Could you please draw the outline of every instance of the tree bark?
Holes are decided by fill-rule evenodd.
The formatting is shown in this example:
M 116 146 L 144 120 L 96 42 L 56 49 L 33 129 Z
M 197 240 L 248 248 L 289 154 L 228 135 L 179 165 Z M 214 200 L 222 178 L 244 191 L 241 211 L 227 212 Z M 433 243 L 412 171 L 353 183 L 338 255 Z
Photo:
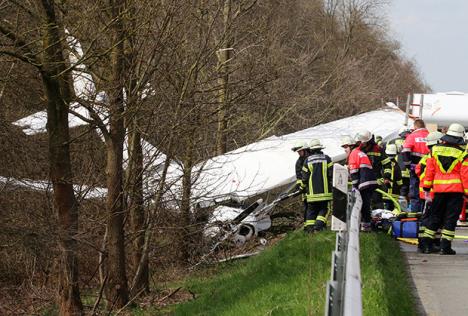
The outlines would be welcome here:
M 111 54 L 111 77 L 109 90 L 109 109 L 110 119 L 109 136 L 106 141 L 107 157 L 107 165 L 106 170 L 108 195 L 106 205 L 108 216 L 108 221 L 107 225 L 108 233 L 108 261 L 107 259 L 108 282 L 106 294 L 108 309 L 121 308 L 127 304 L 129 299 L 127 278 L 126 271 L 126 263 L 124 237 L 124 229 L 125 211 L 123 189 L 123 147 L 125 135 L 124 118 L 123 74 L 124 72 L 124 29 L 122 17 L 124 6 L 124 0 L 115 0 L 111 8 L 113 18 L 112 33 L 112 42 L 113 46 Z
M 82 315 L 83 311 L 78 284 L 78 276 L 77 243 L 75 237 L 78 230 L 78 208 L 73 189 L 72 178 L 73 180 L 70 156 L 69 141 L 68 109 L 71 93 L 71 85 L 65 72 L 66 62 L 60 31 L 55 12 L 54 1 L 43 0 L 42 4 L 45 12 L 46 22 L 46 31 L 43 37 L 43 45 L 44 49 L 43 56 L 44 61 L 41 74 L 47 98 L 47 126 L 49 141 L 49 156 L 50 176 L 53 186 L 54 207 L 58 215 L 58 226 L 59 245 L 61 250 L 59 288 L 59 315 Z
M 192 232 L 192 224 L 191 203 L 192 176 L 193 154 L 193 142 L 190 142 L 188 147 L 186 159 L 184 159 L 183 171 L 182 180 L 182 187 L 181 210 L 183 227 L 182 228 L 183 233 L 182 250 L 183 260 L 188 263 L 192 255 L 192 244 L 191 240 Z
M 137 118 L 133 117 L 130 125 L 129 138 L 129 153 L 128 176 L 129 204 L 130 222 L 133 239 L 132 265 L 136 271 L 141 268 L 132 285 L 132 295 L 147 293 L 149 292 L 149 269 L 147 257 L 143 259 L 143 250 L 145 238 L 145 213 L 143 195 L 143 155 L 141 143 L 141 136 L 137 124 Z M 141 261 L 141 266 L 139 266 Z
M 227 134 L 228 122 L 229 100 L 229 61 L 231 57 L 232 44 L 230 31 L 231 17 L 231 10 L 232 0 L 224 0 L 223 15 L 223 22 L 224 28 L 223 33 L 223 40 L 224 44 L 218 52 L 218 72 L 219 74 L 218 83 L 220 87 L 218 99 L 218 123 L 216 145 L 217 143 L 217 154 L 220 155 L 224 154 L 227 150 Z

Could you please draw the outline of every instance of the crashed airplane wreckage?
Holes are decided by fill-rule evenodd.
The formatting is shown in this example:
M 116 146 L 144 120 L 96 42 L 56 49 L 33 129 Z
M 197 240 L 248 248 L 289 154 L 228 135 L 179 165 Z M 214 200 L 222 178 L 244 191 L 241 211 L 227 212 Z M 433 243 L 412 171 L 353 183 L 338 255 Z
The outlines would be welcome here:
M 290 150 L 292 145 L 298 141 L 308 141 L 313 138 L 318 138 L 326 147 L 323 151 L 330 156 L 335 163 L 345 159 L 345 154 L 339 143 L 344 135 L 353 135 L 364 126 L 375 134 L 384 137 L 394 134 L 402 124 L 405 116 L 404 112 L 394 109 L 381 109 L 338 120 L 286 135 L 270 137 L 208 160 L 194 167 L 195 178 L 192 191 L 192 205 L 200 208 L 215 207 L 205 230 L 205 236 L 222 240 L 230 239 L 237 244 L 241 244 L 271 227 L 270 214 L 277 204 L 299 193 L 295 192 L 280 196 L 269 203 L 259 199 L 244 209 L 242 208 L 223 205 L 233 201 L 240 203 L 268 192 L 290 185 L 295 182 L 294 165 L 298 155 Z M 13 123 L 22 127 L 27 134 L 45 132 L 46 114 L 41 112 Z M 158 159 L 152 159 L 159 151 L 148 142 L 144 141 L 145 154 L 147 161 L 157 167 L 164 162 L 165 154 L 158 154 Z M 180 192 L 182 184 L 180 179 L 181 167 L 173 167 L 168 172 L 168 178 L 175 179 L 173 192 Z M 83 125 L 88 123 L 70 115 L 71 126 Z M 156 174 L 147 174 L 144 181 L 152 181 Z M 96 189 L 104 198 L 106 189 Z M 152 185 L 145 185 L 146 190 L 151 191 Z M 94 193 L 91 197 L 101 197 Z
M 345 160 L 346 156 L 341 146 L 341 141 L 344 135 L 354 135 L 361 128 L 365 127 L 375 134 L 385 138 L 396 133 L 404 121 L 405 113 L 398 109 L 381 109 L 334 121 L 290 134 L 278 137 L 274 136 L 211 159 L 204 164 L 207 172 L 202 172 L 196 184 L 196 189 L 194 193 L 199 195 L 198 203 L 200 207 L 216 204 L 222 204 L 216 207 L 205 231 L 206 236 L 224 236 L 220 239 L 229 238 L 237 244 L 242 244 L 260 232 L 271 228 L 271 212 L 277 204 L 291 197 L 298 195 L 298 191 L 285 194 L 281 194 L 271 202 L 267 203 L 260 199 L 243 209 L 241 208 L 221 205 L 226 201 L 233 200 L 239 203 L 265 193 L 289 186 L 295 182 L 294 165 L 298 155 L 290 149 L 298 141 L 309 141 L 314 138 L 320 139 L 325 146 L 324 152 L 331 157 L 332 161 L 337 162 Z M 215 225 L 219 223 L 229 223 L 229 225 Z M 194 201 L 198 200 L 196 195 Z
M 319 139 L 325 146 L 324 152 L 330 156 L 334 162 L 345 160 L 345 154 L 340 145 L 341 138 L 345 135 L 354 135 L 359 129 L 366 128 L 375 134 L 385 137 L 395 133 L 404 122 L 405 113 L 394 107 L 364 113 L 324 124 L 286 135 L 270 137 L 208 160 L 195 166 L 192 173 L 194 177 L 191 201 L 194 208 L 216 207 L 205 229 L 205 236 L 223 240 L 230 239 L 239 245 L 271 227 L 270 213 L 278 203 L 298 194 L 295 192 L 281 196 L 268 203 L 259 199 L 244 209 L 239 207 L 226 206 L 228 201 L 235 201 L 239 204 L 262 194 L 295 183 L 294 165 L 298 155 L 289 149 L 298 141 L 308 141 L 314 138 Z M 74 87 L 76 96 L 96 105 L 94 110 L 106 125 L 108 114 L 104 105 L 107 98 L 104 92 L 97 92 L 91 75 L 87 73 L 85 65 L 77 63 L 83 55 L 81 46 L 77 40 L 70 36 L 69 44 L 73 51 L 70 55 L 70 63 L 76 66 L 73 71 Z M 149 167 L 143 178 L 145 195 L 150 196 L 158 182 L 160 168 L 167 159 L 166 155 L 147 141 L 142 140 L 144 163 Z M 27 135 L 46 132 L 47 112 L 41 111 L 12 123 L 22 128 Z M 89 124 L 91 117 L 89 111 L 76 102 L 70 104 L 69 124 L 70 128 Z M 172 184 L 171 192 L 181 192 L 182 184 L 181 177 L 182 173 L 181 162 L 171 161 L 167 174 Z M 7 182 L 37 190 L 50 188 L 47 181 L 35 181 L 0 178 L 0 182 Z M 104 198 L 107 192 L 104 188 L 87 189 L 88 198 Z M 152 93 L 149 88 L 142 96 Z M 124 149 L 124 162 L 128 157 Z M 125 138 L 125 149 L 129 141 Z M 102 137 L 101 132 L 96 128 L 97 133 Z

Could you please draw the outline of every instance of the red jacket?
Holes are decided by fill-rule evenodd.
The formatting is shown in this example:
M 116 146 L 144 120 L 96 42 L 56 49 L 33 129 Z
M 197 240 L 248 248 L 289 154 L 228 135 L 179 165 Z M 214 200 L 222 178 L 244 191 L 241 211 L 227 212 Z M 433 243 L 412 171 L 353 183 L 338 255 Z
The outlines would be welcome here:
M 377 187 L 377 180 L 374 172 L 372 166 L 371 162 L 368 156 L 358 147 L 358 148 L 353 149 L 348 158 L 348 164 L 351 176 L 353 186 L 361 190 L 368 189 L 372 188 L 373 189 Z
M 426 174 L 424 178 L 423 187 L 425 191 L 428 191 L 432 188 L 435 193 L 459 192 L 468 195 L 468 155 L 464 150 L 457 146 L 443 144 L 441 145 L 437 145 L 432 148 L 432 159 L 427 160 Z
M 421 128 L 414 131 L 409 135 L 406 138 L 403 144 L 402 154 L 403 154 L 404 161 L 406 165 L 415 164 L 419 163 L 420 159 L 429 152 L 429 150 L 424 139 L 425 139 L 430 132 L 425 128 Z

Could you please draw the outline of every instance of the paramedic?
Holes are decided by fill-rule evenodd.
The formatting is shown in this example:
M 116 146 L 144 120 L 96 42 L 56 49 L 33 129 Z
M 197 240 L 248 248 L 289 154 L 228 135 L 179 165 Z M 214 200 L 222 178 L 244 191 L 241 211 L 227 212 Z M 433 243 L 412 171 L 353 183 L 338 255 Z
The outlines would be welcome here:
M 361 219 L 361 231 L 371 231 L 371 216 L 370 205 L 372 196 L 377 186 L 377 179 L 370 160 L 367 154 L 361 148 L 365 147 L 372 137 L 371 132 L 364 130 L 357 133 L 355 137 L 357 144 L 348 157 L 348 165 L 350 172 L 353 187 L 359 190 L 362 198 Z
M 422 211 L 419 199 L 419 179 L 415 172 L 415 168 L 421 158 L 429 152 L 429 150 L 424 140 L 430 132 L 425 127 L 424 121 L 418 118 L 414 123 L 415 130 L 409 135 L 406 138 L 403 144 L 402 154 L 405 166 L 410 170 L 410 180 L 409 195 L 411 207 L 411 211 L 416 212 L 420 212 Z

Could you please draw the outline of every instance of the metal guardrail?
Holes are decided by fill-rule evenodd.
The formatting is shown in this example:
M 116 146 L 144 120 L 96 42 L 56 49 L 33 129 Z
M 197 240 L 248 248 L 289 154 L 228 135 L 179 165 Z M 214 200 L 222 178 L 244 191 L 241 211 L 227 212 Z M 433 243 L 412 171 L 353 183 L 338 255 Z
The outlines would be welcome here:
M 331 280 L 327 282 L 326 305 L 325 316 L 362 316 L 362 300 L 361 283 L 360 262 L 359 255 L 360 251 L 359 246 L 359 236 L 362 201 L 359 191 L 353 190 L 348 196 L 346 231 L 339 231 L 336 236 L 336 242 L 335 249 L 332 253 Z

